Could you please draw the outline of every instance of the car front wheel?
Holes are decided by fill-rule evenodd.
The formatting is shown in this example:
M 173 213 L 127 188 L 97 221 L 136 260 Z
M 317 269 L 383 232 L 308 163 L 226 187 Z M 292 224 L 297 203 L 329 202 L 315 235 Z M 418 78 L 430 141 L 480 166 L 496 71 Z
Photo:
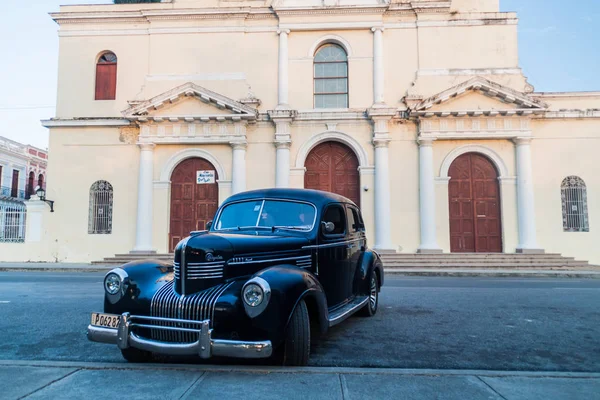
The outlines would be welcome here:
M 285 340 L 283 346 L 283 365 L 290 366 L 305 366 L 308 362 L 310 350 L 310 324 L 308 311 L 304 300 L 301 300 L 294 311 L 288 327 Z

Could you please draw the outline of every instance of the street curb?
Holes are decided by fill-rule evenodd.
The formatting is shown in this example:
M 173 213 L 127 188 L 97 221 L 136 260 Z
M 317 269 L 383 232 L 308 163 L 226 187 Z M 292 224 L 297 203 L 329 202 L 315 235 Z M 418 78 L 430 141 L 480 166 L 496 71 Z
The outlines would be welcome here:
M 8 367 L 13 366 L 18 367 L 75 368 L 91 370 L 181 370 L 205 372 L 236 372 L 269 374 L 273 373 L 284 374 L 362 374 L 428 376 L 467 376 L 508 377 L 553 378 L 569 378 L 600 379 L 600 372 L 571 372 L 549 371 L 503 371 L 491 370 L 417 369 L 385 368 L 318 367 L 293 367 L 218 365 L 208 364 L 141 364 L 51 361 L 1 360 L 0 367 Z

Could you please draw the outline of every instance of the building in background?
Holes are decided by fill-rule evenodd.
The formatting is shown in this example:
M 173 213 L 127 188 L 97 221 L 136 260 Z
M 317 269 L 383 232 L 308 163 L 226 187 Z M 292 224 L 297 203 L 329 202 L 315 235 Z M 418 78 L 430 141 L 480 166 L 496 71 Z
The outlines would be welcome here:
M 50 132 L 51 178 L 47 197 L 55 201 L 55 213 L 44 213 L 28 254 L 39 260 L 89 261 L 128 251 L 167 253 L 192 230 L 202 229 L 225 198 L 239 191 L 269 187 L 315 188 L 344 194 L 362 207 L 370 244 L 384 253 L 559 253 L 600 263 L 599 231 L 593 227 L 600 223 L 600 175 L 596 173 L 600 139 L 600 93 L 536 93 L 519 67 L 516 13 L 499 12 L 498 0 L 407 1 L 353 0 L 174 0 L 157 3 L 65 6 L 51 16 L 59 26 L 60 51 L 56 117 L 43 122 Z M 22 259 L 18 247 L 2 247 L 7 258 Z
M 46 181 L 46 172 L 48 160 L 48 152 L 33 146 L 22 144 L 4 137 L 0 136 L 0 196 L 23 200 L 30 197 L 34 192 L 36 187 L 39 186 L 45 189 Z

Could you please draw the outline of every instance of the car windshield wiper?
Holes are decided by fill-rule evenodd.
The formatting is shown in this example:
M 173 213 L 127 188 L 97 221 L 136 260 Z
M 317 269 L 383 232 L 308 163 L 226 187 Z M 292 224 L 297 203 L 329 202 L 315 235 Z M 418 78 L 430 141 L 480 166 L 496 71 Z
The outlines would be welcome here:
M 297 226 L 272 226 L 272 230 L 279 229 L 297 230 L 307 230 L 307 228 L 305 228 Z

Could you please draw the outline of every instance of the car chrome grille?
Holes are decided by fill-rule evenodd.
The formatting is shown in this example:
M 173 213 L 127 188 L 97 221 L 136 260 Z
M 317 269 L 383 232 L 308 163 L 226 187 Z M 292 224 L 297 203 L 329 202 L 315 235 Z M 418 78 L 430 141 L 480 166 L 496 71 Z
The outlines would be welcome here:
M 191 295 L 181 296 L 174 291 L 174 280 L 162 286 L 155 294 L 152 299 L 150 314 L 154 317 L 192 320 L 196 321 L 210 320 L 212 328 L 212 322 L 214 318 L 214 311 L 217 300 L 233 282 L 224 284 L 217 285 L 205 290 Z M 182 331 L 181 332 L 156 329 L 150 329 L 151 338 L 159 341 L 178 343 L 192 343 L 198 340 L 198 333 Z M 163 326 L 177 327 L 187 329 L 196 329 L 194 325 L 176 322 L 161 321 L 159 324 Z
M 310 255 L 306 255 L 308 256 L 303 256 L 298 258 L 296 261 L 296 265 L 301 268 L 310 268 L 312 264 L 312 260 Z
M 190 263 L 185 264 L 185 277 L 190 280 L 201 279 L 209 279 L 222 278 L 224 274 L 224 268 L 225 262 L 196 263 Z M 173 263 L 174 269 L 174 274 L 176 279 L 181 279 L 181 267 L 180 263 L 175 262 Z

